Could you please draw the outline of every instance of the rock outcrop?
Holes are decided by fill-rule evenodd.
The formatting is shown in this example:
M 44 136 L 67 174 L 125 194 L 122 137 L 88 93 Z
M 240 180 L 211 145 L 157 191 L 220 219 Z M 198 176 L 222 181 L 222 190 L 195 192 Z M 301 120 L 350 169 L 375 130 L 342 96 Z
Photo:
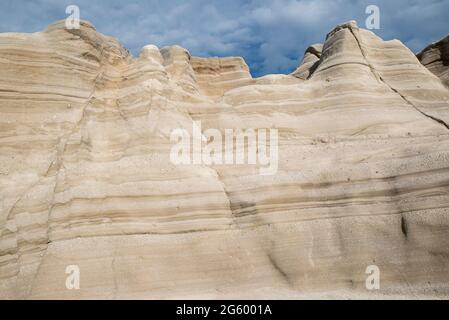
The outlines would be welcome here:
M 304 80 L 308 79 L 313 73 L 319 64 L 322 51 L 322 44 L 315 44 L 309 47 L 308 47 L 301 62 L 299 67 L 291 74 L 297 77 Z
M 418 53 L 417 56 L 420 61 L 424 65 L 433 73 L 440 78 L 445 85 L 449 88 L 449 36 L 448 36 L 435 43 L 431 44 Z
M 244 60 L 240 57 L 214 58 L 206 58 L 192 57 L 190 63 L 195 73 L 195 77 L 201 93 L 205 95 L 221 97 L 225 92 L 238 87 L 252 84 L 254 81 L 251 76 L 247 65 Z
M 81 298 L 317 298 L 449 297 L 449 91 L 438 67 L 426 62 L 427 50 L 419 57 L 425 66 L 399 40 L 386 41 L 350 22 L 337 27 L 329 33 L 323 45 L 310 46 L 299 68 L 292 75 L 270 75 L 254 80 L 242 58 L 197 58 L 178 46 L 159 49 L 149 44 L 136 59 L 114 39 L 97 33 L 91 24 L 82 22 L 80 30 L 67 30 L 61 21 L 42 32 L 30 34 L 5 33 L 0 36 L 0 299 Z M 277 174 L 267 176 L 259 175 L 258 165 L 174 165 L 170 160 L 170 133 L 178 127 L 191 131 L 193 121 L 200 121 L 203 129 L 277 128 L 279 132 L 279 161 Z M 80 269 L 80 290 L 66 289 L 66 267 L 74 264 Z M 367 266 L 374 265 L 380 269 L 380 290 L 366 289 Z

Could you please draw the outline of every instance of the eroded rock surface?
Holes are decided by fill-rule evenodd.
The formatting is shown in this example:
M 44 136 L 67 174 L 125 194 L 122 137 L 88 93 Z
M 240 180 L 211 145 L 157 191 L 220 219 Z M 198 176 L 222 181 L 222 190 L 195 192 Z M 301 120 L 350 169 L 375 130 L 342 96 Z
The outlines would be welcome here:
M 315 44 L 309 47 L 308 47 L 301 62 L 299 66 L 292 74 L 294 76 L 304 80 L 308 79 L 313 73 L 318 66 L 319 65 L 322 52 L 322 44 Z
M 428 46 L 416 55 L 421 62 L 421 63 L 426 66 L 429 70 L 440 78 L 447 87 L 449 87 L 449 35 L 444 38 Z
M 193 58 L 184 48 L 146 46 L 136 59 L 114 39 L 100 34 L 89 23 L 83 22 L 80 30 L 66 30 L 62 21 L 39 33 L 29 34 L 0 34 L 0 293 L 1 299 L 79 298 L 312 298 L 449 297 L 449 91 L 426 61 L 431 73 L 399 40 L 385 41 L 350 22 L 337 27 L 329 33 L 323 45 L 308 48 L 301 66 L 291 75 L 271 75 L 253 80 L 242 58 Z M 170 133 L 177 128 L 192 130 L 192 121 L 201 121 L 203 129 L 277 128 L 279 132 L 279 168 L 276 174 L 262 177 L 255 165 L 175 165 L 170 162 Z M 367 291 L 365 270 L 370 265 L 379 266 L 381 290 Z M 78 265 L 81 273 L 80 290 L 66 289 L 66 266 Z

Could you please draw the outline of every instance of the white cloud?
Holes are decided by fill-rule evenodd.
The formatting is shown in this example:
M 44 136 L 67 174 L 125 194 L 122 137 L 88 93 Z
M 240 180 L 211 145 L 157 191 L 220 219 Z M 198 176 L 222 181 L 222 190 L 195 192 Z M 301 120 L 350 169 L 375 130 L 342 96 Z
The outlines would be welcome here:
M 167 45 L 178 44 L 187 48 L 192 54 L 205 56 L 218 55 L 243 55 L 255 75 L 276 72 L 289 72 L 295 68 L 305 49 L 310 44 L 323 41 L 326 35 L 335 25 L 355 18 L 362 27 L 366 17 L 365 8 L 370 4 L 379 5 L 381 13 L 381 30 L 376 32 L 385 39 L 399 38 L 415 51 L 449 33 L 447 18 L 449 14 L 449 0 L 396 0 L 354 0 L 298 0 L 258 0 L 220 1 L 194 0 L 187 2 L 179 0 L 156 1 L 138 0 L 133 1 L 105 0 L 101 1 L 83 0 L 37 0 L 33 1 L 17 0 L 2 0 L 2 9 L 0 13 L 0 31 L 16 31 L 31 32 L 40 30 L 54 21 L 65 17 L 65 7 L 69 4 L 77 4 L 81 10 L 81 17 L 92 22 L 100 32 L 116 37 L 136 55 L 144 45 L 151 43 L 161 47 Z

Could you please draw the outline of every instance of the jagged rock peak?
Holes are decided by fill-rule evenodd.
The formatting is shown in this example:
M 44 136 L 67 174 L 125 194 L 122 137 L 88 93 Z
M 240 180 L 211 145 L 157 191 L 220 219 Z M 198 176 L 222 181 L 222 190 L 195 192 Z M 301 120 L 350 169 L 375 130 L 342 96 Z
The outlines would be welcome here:
M 332 31 L 329 32 L 326 36 L 326 40 L 332 36 L 337 32 L 343 29 L 349 28 L 350 29 L 355 28 L 353 29 L 358 29 L 358 26 L 356 21 L 354 20 L 350 20 L 350 21 L 343 23 L 334 27 Z

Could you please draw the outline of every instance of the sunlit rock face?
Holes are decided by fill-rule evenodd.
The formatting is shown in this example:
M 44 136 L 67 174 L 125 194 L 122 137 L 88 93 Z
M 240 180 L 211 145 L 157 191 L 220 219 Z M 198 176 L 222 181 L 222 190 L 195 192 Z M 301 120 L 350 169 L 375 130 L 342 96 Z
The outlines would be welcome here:
M 448 70 L 443 58 L 436 64 L 424 61 L 427 55 L 442 57 L 432 49 L 421 54 L 421 62 L 399 40 L 385 41 L 351 22 L 335 27 L 319 45 L 310 46 L 297 70 L 292 75 L 268 75 L 254 80 L 242 58 L 197 58 L 178 46 L 159 49 L 152 45 L 144 46 L 139 57 L 134 57 L 116 40 L 96 32 L 92 25 L 83 21 L 79 30 L 67 30 L 61 21 L 36 34 L 3 33 L 0 39 L 0 298 L 17 299 L 137 298 L 141 299 L 170 298 L 328 298 L 449 297 L 449 90 L 444 84 Z M 271 175 L 260 175 L 259 165 L 174 164 L 170 161 L 171 131 L 181 128 L 192 132 L 194 121 L 201 121 L 202 130 L 277 128 L 279 134 L 277 171 Z M 67 266 L 78 266 L 80 273 L 80 289 L 67 289 Z M 380 289 L 367 290 L 368 265 L 379 269 Z

